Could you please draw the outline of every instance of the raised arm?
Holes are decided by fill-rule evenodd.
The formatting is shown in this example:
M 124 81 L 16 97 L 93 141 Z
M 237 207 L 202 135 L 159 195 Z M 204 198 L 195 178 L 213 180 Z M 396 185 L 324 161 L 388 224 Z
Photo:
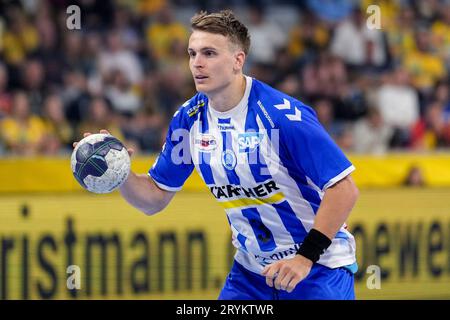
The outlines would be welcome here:
M 133 206 L 148 215 L 152 215 L 164 209 L 172 199 L 176 192 L 167 191 L 160 188 L 156 185 L 152 178 L 145 174 L 137 174 L 131 171 L 127 179 L 120 188 L 120 192 L 124 199 Z M 130 156 L 134 153 L 133 149 L 128 148 L 127 150 Z M 107 130 L 100 130 L 100 133 L 110 134 Z M 91 133 L 84 133 L 84 137 L 88 137 Z M 74 142 L 72 147 L 75 147 L 78 142 Z

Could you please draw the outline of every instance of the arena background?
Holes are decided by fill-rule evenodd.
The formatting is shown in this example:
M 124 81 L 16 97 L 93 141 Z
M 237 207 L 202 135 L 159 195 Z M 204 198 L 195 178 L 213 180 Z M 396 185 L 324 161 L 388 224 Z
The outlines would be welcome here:
M 356 238 L 359 269 L 356 279 L 357 299 L 450 299 L 450 101 L 448 75 L 450 63 L 450 5 L 448 1 L 281 1 L 96 1 L 25 1 L 2 1 L 0 9 L 0 299 L 215 299 L 229 270 L 234 250 L 224 213 L 195 173 L 165 211 L 149 218 L 128 205 L 117 192 L 107 195 L 93 195 L 81 189 L 70 172 L 71 143 L 85 132 L 106 128 L 138 151 L 132 163 L 135 172 L 147 172 L 159 150 L 173 112 L 194 92 L 188 69 L 185 46 L 189 31 L 189 17 L 200 9 L 232 8 L 250 27 L 253 42 L 246 73 L 263 80 L 313 106 L 324 126 L 357 167 L 353 176 L 362 193 L 348 222 L 349 228 Z M 81 273 L 81 288 L 69 290 L 67 284 L 69 265 L 79 266 Z M 380 267 L 381 287 L 373 289 L 373 266 Z M 80 29 L 76 27 L 75 11 L 66 11 L 72 3 L 80 8 Z

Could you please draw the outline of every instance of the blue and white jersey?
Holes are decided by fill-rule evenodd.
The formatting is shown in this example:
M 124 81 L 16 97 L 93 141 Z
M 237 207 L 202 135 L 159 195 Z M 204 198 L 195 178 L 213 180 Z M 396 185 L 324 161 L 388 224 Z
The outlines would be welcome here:
M 238 248 L 235 259 L 249 270 L 260 273 L 265 265 L 281 259 L 293 257 L 306 235 L 312 227 L 325 190 L 352 172 L 355 168 L 333 141 L 318 121 L 314 110 L 295 99 L 255 79 L 246 76 L 247 85 L 244 96 L 237 106 L 226 112 L 218 112 L 210 106 L 206 95 L 199 93 L 185 103 L 174 115 L 163 149 L 149 173 L 157 185 L 164 190 L 179 191 L 195 167 L 213 195 L 225 210 L 232 232 L 234 245 Z M 344 224 L 318 263 L 333 268 L 355 263 L 355 240 Z

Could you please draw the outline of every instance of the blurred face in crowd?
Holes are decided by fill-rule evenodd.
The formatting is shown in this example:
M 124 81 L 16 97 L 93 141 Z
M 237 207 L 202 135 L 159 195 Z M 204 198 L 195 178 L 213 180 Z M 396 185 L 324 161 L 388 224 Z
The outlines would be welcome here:
M 13 113 L 16 118 L 17 119 L 24 120 L 28 118 L 30 112 L 29 108 L 29 104 L 27 96 L 22 92 L 20 92 L 15 94 L 14 99 L 13 101 L 14 105 Z
M 103 99 L 99 98 L 95 98 L 91 103 L 90 108 L 90 119 L 95 123 L 104 123 L 108 122 L 109 118 L 109 111 L 105 101 Z
M 8 74 L 5 66 L 0 63 L 0 93 L 7 87 L 8 81 Z
M 332 106 L 330 101 L 325 99 L 316 102 L 316 110 L 317 116 L 322 125 L 326 126 L 330 124 L 333 120 L 333 106 Z
M 32 60 L 28 62 L 25 66 L 24 75 L 23 73 L 24 81 L 28 89 L 37 89 L 41 87 L 44 80 L 44 68 L 41 62 L 36 60 Z
M 119 51 L 122 47 L 122 43 L 119 34 L 116 32 L 114 31 L 109 33 L 107 38 L 108 48 L 111 50 L 109 51 L 115 52 Z
M 64 122 L 65 118 L 63 110 L 63 107 L 61 99 L 57 96 L 51 96 L 46 99 L 45 104 L 45 112 L 48 118 L 53 121 L 57 123 Z
M 397 85 L 408 85 L 409 81 L 409 76 L 408 72 L 400 68 L 396 70 L 394 74 L 394 80 Z
M 202 92 L 209 96 L 213 96 L 224 91 L 227 88 L 242 75 L 242 70 L 245 59 L 245 53 L 227 37 L 220 34 L 216 34 L 198 30 L 194 30 L 189 40 L 188 52 L 190 58 L 189 63 L 197 91 Z

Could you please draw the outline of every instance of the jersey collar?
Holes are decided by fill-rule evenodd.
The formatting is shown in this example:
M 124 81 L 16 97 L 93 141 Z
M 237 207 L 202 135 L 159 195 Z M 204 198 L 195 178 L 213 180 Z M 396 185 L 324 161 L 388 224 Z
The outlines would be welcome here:
M 250 93 L 252 85 L 252 78 L 247 76 L 245 76 L 246 80 L 246 86 L 244 94 L 242 98 L 238 104 L 234 107 L 229 110 L 224 112 L 220 112 L 209 106 L 208 109 L 212 116 L 219 118 L 229 118 L 234 116 L 238 114 L 247 108 L 248 104 L 248 100 Z

